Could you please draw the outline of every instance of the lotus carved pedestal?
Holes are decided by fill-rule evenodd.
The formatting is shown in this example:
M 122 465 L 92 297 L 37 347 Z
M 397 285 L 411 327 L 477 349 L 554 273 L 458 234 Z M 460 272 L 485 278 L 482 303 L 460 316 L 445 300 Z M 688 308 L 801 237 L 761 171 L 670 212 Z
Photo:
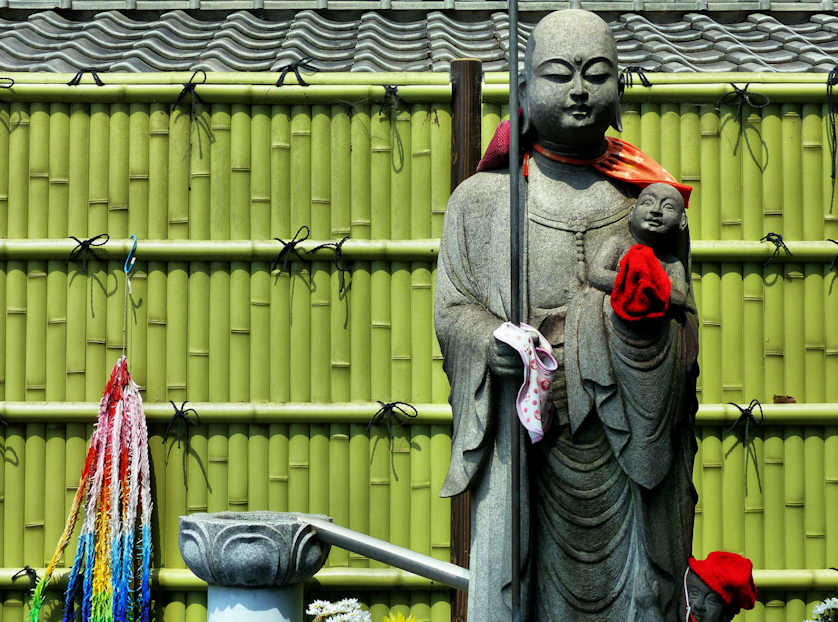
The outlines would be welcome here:
M 185 563 L 196 575 L 208 583 L 208 622 L 301 622 L 303 603 L 302 584 L 320 569 L 328 555 L 330 546 L 320 541 L 305 518 L 309 516 L 329 520 L 326 516 L 291 513 L 259 512 L 194 513 L 180 518 L 179 547 Z

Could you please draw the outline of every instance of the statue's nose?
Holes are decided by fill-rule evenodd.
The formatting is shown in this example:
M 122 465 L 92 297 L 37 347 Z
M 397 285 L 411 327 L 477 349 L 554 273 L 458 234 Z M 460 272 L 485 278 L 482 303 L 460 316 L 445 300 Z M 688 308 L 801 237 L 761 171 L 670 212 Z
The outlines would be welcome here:
M 586 99 L 588 94 L 584 84 L 584 82 L 580 73 L 575 73 L 572 80 L 571 90 L 570 95 L 575 99 Z

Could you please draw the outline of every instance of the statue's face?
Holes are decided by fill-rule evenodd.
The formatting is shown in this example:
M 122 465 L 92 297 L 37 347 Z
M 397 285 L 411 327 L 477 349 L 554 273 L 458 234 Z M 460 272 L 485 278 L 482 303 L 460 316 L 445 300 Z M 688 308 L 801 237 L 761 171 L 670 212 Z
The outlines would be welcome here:
M 602 141 L 605 131 L 613 119 L 619 99 L 616 51 L 614 40 L 606 23 L 595 14 L 579 10 L 567 10 L 548 14 L 534 29 L 528 51 L 526 83 L 525 89 L 530 122 L 540 140 L 561 145 L 592 145 Z
M 733 617 L 725 609 L 724 602 L 720 596 L 706 585 L 695 573 L 689 572 L 687 582 L 687 593 L 689 600 L 691 611 L 697 622 L 730 622 Z
M 650 241 L 669 237 L 686 226 L 686 218 L 683 199 L 679 192 L 669 184 L 657 183 L 648 186 L 641 192 L 632 210 L 630 218 L 630 224 L 634 235 Z

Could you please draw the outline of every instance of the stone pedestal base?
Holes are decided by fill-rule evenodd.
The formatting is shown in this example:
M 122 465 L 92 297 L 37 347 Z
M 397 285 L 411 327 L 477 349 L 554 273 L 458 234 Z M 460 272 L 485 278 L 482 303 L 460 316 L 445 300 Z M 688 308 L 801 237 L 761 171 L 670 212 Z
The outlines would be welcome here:
M 301 583 L 281 587 L 259 588 L 225 587 L 209 584 L 208 589 L 208 622 L 303 622 L 303 587 Z

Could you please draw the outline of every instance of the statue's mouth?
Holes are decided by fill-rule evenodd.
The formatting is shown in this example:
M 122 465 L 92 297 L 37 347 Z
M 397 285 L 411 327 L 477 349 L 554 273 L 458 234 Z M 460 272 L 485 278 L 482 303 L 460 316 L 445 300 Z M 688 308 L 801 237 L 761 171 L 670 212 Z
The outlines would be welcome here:
M 591 108 L 586 105 L 579 104 L 568 107 L 568 111 L 574 118 L 579 119 L 584 119 L 590 115 Z

